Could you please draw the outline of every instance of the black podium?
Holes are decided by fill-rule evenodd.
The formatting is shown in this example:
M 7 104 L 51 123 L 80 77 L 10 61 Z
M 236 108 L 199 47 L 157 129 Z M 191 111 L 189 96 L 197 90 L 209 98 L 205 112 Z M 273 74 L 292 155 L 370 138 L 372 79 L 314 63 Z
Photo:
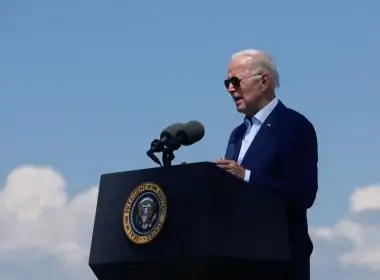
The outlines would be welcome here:
M 101 176 L 89 262 L 90 267 L 99 280 L 176 279 L 237 279 L 241 277 L 248 279 L 281 279 L 287 268 L 287 262 L 289 255 L 286 206 L 283 202 L 267 193 L 253 187 L 225 172 L 212 163 L 203 162 L 162 168 L 156 168 L 107 174 Z

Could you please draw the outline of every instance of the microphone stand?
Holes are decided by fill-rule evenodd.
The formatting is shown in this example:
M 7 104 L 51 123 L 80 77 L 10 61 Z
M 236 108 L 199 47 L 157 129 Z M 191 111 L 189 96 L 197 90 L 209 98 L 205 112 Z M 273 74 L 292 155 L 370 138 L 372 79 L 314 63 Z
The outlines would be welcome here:
M 166 148 L 163 149 L 162 156 L 163 167 L 168 167 L 172 166 L 172 161 L 175 159 L 174 152 L 176 150 L 181 146 L 180 142 L 175 138 L 174 137 L 166 144 Z
M 162 153 L 162 157 L 163 167 L 168 167 L 172 166 L 172 162 L 175 158 L 174 154 L 172 149 L 165 149 Z

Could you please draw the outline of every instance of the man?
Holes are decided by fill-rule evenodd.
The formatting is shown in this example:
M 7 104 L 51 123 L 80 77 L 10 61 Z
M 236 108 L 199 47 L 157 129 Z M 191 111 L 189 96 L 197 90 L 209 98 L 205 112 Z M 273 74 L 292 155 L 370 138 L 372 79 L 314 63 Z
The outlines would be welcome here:
M 256 50 L 244 50 L 233 55 L 231 60 L 225 85 L 235 103 L 237 111 L 245 115 L 244 122 L 233 130 L 229 140 L 225 157 L 215 162 L 218 166 L 250 184 L 254 188 L 263 188 L 271 191 L 286 201 L 288 214 L 291 255 L 290 271 L 287 280 L 310 280 L 310 258 L 313 248 L 312 243 L 308 234 L 307 211 L 313 204 L 316 196 L 318 185 L 317 175 L 318 171 L 317 163 L 318 157 L 316 134 L 312 124 L 301 114 L 287 107 L 275 96 L 275 90 L 279 85 L 279 76 L 274 62 L 266 53 Z

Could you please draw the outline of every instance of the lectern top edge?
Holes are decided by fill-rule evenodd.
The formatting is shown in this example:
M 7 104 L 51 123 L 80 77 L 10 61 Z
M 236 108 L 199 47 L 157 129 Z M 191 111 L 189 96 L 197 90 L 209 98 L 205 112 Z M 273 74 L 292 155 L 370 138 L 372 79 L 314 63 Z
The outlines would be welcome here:
M 119 175 L 123 174 L 127 172 L 142 171 L 152 170 L 167 169 L 174 169 L 176 168 L 185 166 L 186 165 L 179 164 L 168 167 L 156 167 L 148 168 L 138 169 L 123 171 L 113 172 L 109 173 L 105 173 L 101 174 L 101 177 L 105 176 L 114 175 Z M 186 166 L 191 166 L 196 164 L 198 165 L 211 166 L 215 166 L 215 163 L 210 162 L 206 161 L 201 162 L 187 163 Z

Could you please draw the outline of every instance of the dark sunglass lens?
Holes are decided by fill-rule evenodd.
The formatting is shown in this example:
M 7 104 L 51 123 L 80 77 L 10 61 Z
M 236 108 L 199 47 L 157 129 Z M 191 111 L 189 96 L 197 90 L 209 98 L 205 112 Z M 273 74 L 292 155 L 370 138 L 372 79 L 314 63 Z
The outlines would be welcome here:
M 235 89 L 240 87 L 240 82 L 239 78 L 235 77 L 232 77 L 229 79 L 224 80 L 224 84 L 227 89 L 229 88 L 229 84 L 231 83 Z
M 230 81 L 234 88 L 239 88 L 240 86 L 240 82 L 239 78 L 235 77 L 231 77 L 230 80 Z
M 228 89 L 230 81 L 231 80 L 224 80 L 224 84 L 227 89 Z

